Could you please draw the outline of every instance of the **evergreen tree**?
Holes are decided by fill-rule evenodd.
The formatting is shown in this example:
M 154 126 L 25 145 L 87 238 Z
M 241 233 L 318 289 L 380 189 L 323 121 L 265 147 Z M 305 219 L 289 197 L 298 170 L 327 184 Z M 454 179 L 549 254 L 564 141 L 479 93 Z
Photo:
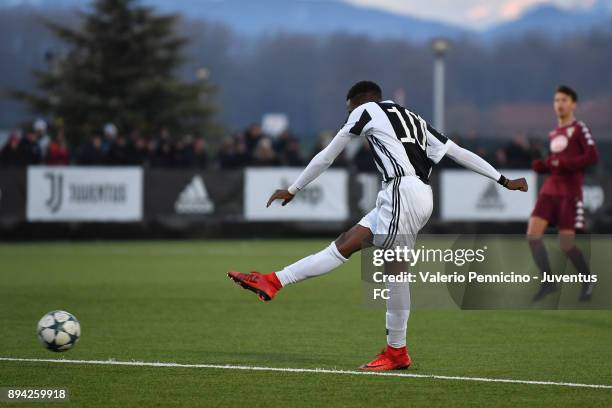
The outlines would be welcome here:
M 68 52 L 52 64 L 48 71 L 35 71 L 38 89 L 37 93 L 15 92 L 15 96 L 26 101 L 34 111 L 62 118 L 69 138 L 76 141 L 101 130 L 106 122 L 113 122 L 123 131 L 135 130 L 154 131 L 164 127 L 179 131 L 205 132 L 212 127 L 211 120 L 214 110 L 211 98 L 213 88 L 203 75 L 189 83 L 183 82 L 175 77 L 176 71 L 183 61 L 181 53 L 188 40 L 175 35 L 176 16 L 155 14 L 153 9 L 141 5 L 138 0 L 96 0 L 91 10 L 83 14 L 83 24 L 76 30 L 54 23 L 47 23 L 50 30 L 68 45 Z

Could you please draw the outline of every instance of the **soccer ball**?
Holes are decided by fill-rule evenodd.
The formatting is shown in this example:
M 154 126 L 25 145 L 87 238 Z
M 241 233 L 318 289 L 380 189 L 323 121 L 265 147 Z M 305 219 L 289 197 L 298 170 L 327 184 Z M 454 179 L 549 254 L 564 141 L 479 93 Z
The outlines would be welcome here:
M 37 332 L 40 342 L 49 350 L 56 352 L 61 352 L 66 351 L 75 346 L 79 339 L 81 334 L 80 324 L 76 317 L 65 311 L 51 311 L 42 317 L 38 324 Z

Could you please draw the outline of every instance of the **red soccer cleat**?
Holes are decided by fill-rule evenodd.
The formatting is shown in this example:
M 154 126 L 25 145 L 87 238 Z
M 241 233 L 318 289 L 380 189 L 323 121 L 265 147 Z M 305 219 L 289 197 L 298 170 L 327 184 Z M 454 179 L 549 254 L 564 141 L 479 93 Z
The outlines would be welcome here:
M 274 273 L 264 274 L 257 272 L 252 272 L 248 274 L 237 272 L 228 272 L 227 276 L 237 284 L 257 294 L 261 300 L 266 301 L 272 300 L 276 294 L 282 287 L 278 279 Z
M 406 347 L 396 348 L 387 345 L 376 358 L 370 362 L 359 367 L 360 369 L 364 370 L 377 371 L 394 370 L 407 369 L 411 364 L 411 360 Z

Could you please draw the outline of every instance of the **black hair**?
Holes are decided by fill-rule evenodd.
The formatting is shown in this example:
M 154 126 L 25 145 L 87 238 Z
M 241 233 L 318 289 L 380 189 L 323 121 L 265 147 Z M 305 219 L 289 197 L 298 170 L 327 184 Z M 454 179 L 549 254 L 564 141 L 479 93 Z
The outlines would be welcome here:
M 379 85 L 371 81 L 360 81 L 353 85 L 347 93 L 346 100 L 350 100 L 357 96 L 365 94 L 372 94 L 380 99 L 382 98 L 382 91 Z
M 556 90 L 556 93 L 562 93 L 569 96 L 572 100 L 573 102 L 577 102 L 578 100 L 578 96 L 575 90 L 565 85 L 559 85 Z

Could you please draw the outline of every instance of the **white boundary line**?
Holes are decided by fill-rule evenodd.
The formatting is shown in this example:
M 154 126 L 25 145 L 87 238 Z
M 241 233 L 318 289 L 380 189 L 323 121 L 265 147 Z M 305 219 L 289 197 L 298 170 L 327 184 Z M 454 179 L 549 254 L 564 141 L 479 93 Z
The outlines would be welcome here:
M 281 372 L 327 374 L 381 376 L 416 378 L 465 381 L 505 383 L 536 385 L 547 385 L 569 387 L 612 389 L 612 385 L 592 384 L 561 382 L 509 379 L 477 377 L 452 376 L 419 374 L 394 372 L 381 372 L 323 369 L 290 368 L 252 366 L 228 365 L 204 364 L 190 364 L 155 362 L 124 361 L 106 360 L 76 360 L 21 358 L 0 357 L 0 361 L 11 362 L 37 362 L 93 365 L 130 366 L 153 367 L 186 368 L 220 369 L 239 370 Z

